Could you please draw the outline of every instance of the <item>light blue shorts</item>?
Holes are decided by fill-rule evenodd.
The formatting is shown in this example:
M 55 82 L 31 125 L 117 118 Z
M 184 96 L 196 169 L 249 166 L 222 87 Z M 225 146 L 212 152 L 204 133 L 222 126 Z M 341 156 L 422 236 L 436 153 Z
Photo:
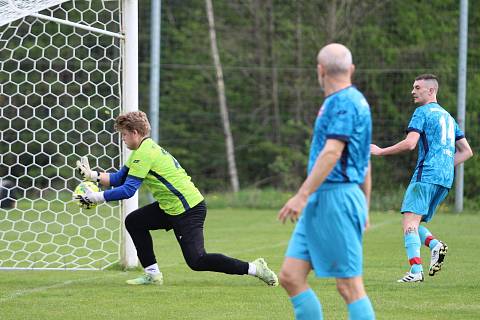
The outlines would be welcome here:
M 407 187 L 401 209 L 402 214 L 406 212 L 411 212 L 422 216 L 422 221 L 429 222 L 433 217 L 438 206 L 446 197 L 449 191 L 449 189 L 439 185 L 421 182 L 413 182 Z
M 311 195 L 300 219 L 294 230 L 287 249 L 286 256 L 307 261 L 311 264 L 317 277 L 349 278 L 362 275 L 363 267 L 362 238 L 366 223 L 367 211 L 365 196 L 357 184 L 349 183 L 324 183 L 316 193 Z

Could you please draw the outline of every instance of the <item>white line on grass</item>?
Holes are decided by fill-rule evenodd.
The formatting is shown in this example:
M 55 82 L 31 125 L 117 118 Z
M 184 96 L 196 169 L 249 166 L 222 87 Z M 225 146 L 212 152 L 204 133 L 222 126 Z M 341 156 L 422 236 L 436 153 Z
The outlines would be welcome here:
M 28 289 L 18 290 L 10 294 L 8 294 L 3 297 L 0 296 L 0 303 L 6 302 L 29 294 L 41 292 L 51 289 L 58 288 L 66 287 L 73 284 L 100 279 L 111 277 L 115 277 L 125 275 L 127 272 L 122 272 L 118 273 L 93 277 L 75 280 L 69 280 L 59 283 L 47 286 L 43 286 L 35 288 Z M 171 264 L 164 265 L 161 267 L 171 267 L 176 266 L 180 263 L 175 263 Z
M 115 277 L 120 276 L 126 274 L 124 272 L 111 275 L 104 275 L 97 277 L 88 278 L 75 280 L 69 280 L 59 283 L 51 285 L 28 289 L 18 290 L 14 292 L 3 297 L 0 296 L 0 304 L 17 298 L 23 296 L 34 293 L 42 292 L 50 289 L 66 287 L 70 285 L 83 282 L 88 281 L 110 277 Z M 288 244 L 288 241 L 281 241 L 280 243 L 273 244 L 266 246 L 259 246 L 252 248 L 242 250 L 232 253 L 238 255 L 245 253 L 253 252 L 266 249 L 270 249 L 285 246 Z M 380 223 L 371 225 L 369 229 L 370 231 L 393 223 L 399 221 L 396 219 L 390 219 L 392 220 L 387 220 Z M 176 266 L 181 263 L 170 263 L 172 264 L 161 265 L 162 269 Z
M 394 223 L 400 223 L 401 220 L 395 219 L 389 219 L 391 220 L 387 220 L 380 223 L 372 224 L 367 231 L 367 232 L 384 226 L 387 225 Z
M 29 289 L 17 290 L 12 293 L 0 298 L 0 303 L 6 302 L 17 298 L 23 296 L 34 293 L 41 292 L 51 289 L 57 288 L 66 287 L 73 284 L 100 279 L 108 277 L 116 277 L 122 274 L 118 273 L 113 275 L 106 275 L 99 277 L 94 277 L 75 280 L 69 280 L 59 283 L 51 285 L 38 287 Z

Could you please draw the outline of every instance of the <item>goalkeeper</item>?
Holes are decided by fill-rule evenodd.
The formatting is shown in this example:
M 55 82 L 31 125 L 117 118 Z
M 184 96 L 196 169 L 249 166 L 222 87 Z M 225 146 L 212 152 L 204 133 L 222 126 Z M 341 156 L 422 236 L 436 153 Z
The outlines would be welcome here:
M 136 248 L 138 257 L 145 271 L 143 276 L 126 282 L 134 285 L 149 284 L 163 285 L 163 276 L 156 261 L 150 230 L 163 229 L 167 231 L 173 229 L 187 264 L 192 270 L 220 272 L 230 274 L 256 276 L 270 286 L 278 286 L 278 279 L 274 272 L 269 269 L 264 259 L 259 258 L 249 263 L 217 253 L 207 253 L 204 247 L 203 227 L 207 212 L 207 208 L 202 195 L 192 182 L 186 172 L 175 158 L 149 138 L 150 125 L 145 112 L 138 111 L 124 114 L 116 118 L 115 129 L 120 132 L 122 139 L 128 148 L 133 151 L 124 166 L 118 171 L 113 173 L 99 172 L 91 170 L 86 157 L 77 162 L 77 169 L 85 180 L 98 182 L 104 186 L 110 186 L 114 188 L 101 192 L 87 191 L 85 195 L 80 195 L 75 198 L 83 204 L 89 204 L 126 199 L 133 196 L 142 183 L 148 188 L 156 201 L 132 212 L 125 218 L 125 226 L 131 237 Z

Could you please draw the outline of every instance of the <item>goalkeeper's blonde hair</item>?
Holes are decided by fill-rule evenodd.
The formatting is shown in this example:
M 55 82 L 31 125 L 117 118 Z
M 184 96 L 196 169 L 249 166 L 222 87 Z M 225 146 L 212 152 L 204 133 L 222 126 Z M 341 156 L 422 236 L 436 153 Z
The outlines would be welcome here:
M 115 123 L 115 130 L 120 131 L 125 130 L 130 132 L 137 131 L 141 135 L 145 137 L 150 135 L 151 127 L 147 116 L 144 112 L 140 111 L 132 111 L 134 112 L 129 112 L 121 115 L 116 118 Z

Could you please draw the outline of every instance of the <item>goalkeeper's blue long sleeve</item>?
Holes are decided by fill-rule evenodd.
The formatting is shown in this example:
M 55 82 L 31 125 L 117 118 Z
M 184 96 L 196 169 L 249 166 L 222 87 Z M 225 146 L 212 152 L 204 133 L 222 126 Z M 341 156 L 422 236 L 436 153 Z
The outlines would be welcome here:
M 132 197 L 139 188 L 143 180 L 136 177 L 131 176 L 127 176 L 124 184 L 118 187 L 108 190 L 104 191 L 104 195 L 105 201 L 112 201 L 126 199 Z
M 127 176 L 128 176 L 129 168 L 125 166 L 124 166 L 118 171 L 113 173 L 109 173 L 109 178 L 110 186 L 117 187 L 123 185 L 126 180 Z

